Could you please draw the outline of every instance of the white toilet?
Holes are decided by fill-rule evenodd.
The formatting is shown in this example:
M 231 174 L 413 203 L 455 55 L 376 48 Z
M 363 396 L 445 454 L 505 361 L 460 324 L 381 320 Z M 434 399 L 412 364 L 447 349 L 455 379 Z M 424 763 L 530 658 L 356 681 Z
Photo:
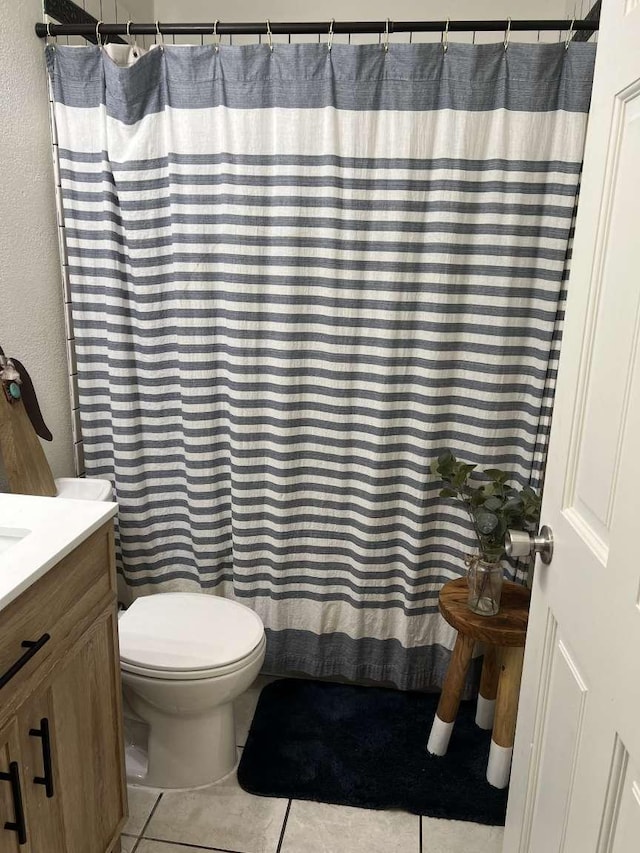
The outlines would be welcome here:
M 132 711 L 149 726 L 147 744 L 148 772 L 140 782 L 154 787 L 183 788 L 205 785 L 220 779 L 232 770 L 236 762 L 236 746 L 233 702 L 255 679 L 263 663 L 266 644 L 263 625 L 258 615 L 245 606 L 224 598 L 196 593 L 168 592 L 137 598 L 119 620 L 121 670 L 125 697 Z
M 111 501 L 113 498 L 113 491 L 110 481 L 97 478 L 56 478 L 55 483 L 57 490 L 57 497 L 68 499 L 73 499 L 103 501 Z
M 125 717 L 133 715 L 138 724 L 128 728 L 139 733 L 138 742 L 129 746 L 146 759 L 131 781 L 157 788 L 192 788 L 215 782 L 233 770 L 237 759 L 233 702 L 255 680 L 264 660 L 266 644 L 263 624 L 258 615 L 246 606 L 217 596 L 197 593 L 167 592 L 137 598 L 119 618 L 120 657 L 125 705 Z M 58 483 L 58 496 L 107 500 L 112 496 L 108 481 L 76 480 L 76 485 Z

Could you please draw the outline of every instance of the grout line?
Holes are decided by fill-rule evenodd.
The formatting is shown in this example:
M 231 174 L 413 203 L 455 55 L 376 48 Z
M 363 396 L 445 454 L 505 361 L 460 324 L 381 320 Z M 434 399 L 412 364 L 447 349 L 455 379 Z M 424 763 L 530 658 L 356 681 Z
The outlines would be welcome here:
M 212 847 L 207 847 L 197 844 L 175 841 L 169 841 L 165 839 L 161 839 L 150 837 L 145 837 L 143 840 L 142 836 L 139 841 L 144 840 L 162 844 L 177 846 L 186 848 L 207 851 L 215 851 L 215 853 L 240 853 L 240 851 L 234 851 L 226 848 Z
M 288 819 L 292 803 L 292 799 L 289 799 L 286 810 L 284 818 L 280 836 L 276 850 L 276 853 L 281 853 L 281 849 L 286 829 Z
M 137 840 L 134 846 L 132 853 L 135 853 L 141 840 L 143 839 L 144 834 L 162 798 L 163 794 L 164 793 L 160 793 L 153 807 L 150 812 L 148 817 L 143 826 L 140 832 Z

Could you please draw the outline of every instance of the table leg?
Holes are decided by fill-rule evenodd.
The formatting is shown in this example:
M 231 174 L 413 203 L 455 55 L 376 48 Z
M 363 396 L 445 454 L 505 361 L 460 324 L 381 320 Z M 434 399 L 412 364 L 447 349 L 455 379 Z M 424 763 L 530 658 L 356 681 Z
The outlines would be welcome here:
M 508 785 L 513 747 L 524 652 L 523 647 L 503 647 L 501 654 L 501 662 L 492 739 L 487 770 L 487 781 L 496 788 L 504 788 Z
M 497 649 L 494 645 L 486 644 L 485 648 L 481 679 L 477 703 L 475 722 L 482 729 L 489 730 L 493 727 L 496 696 L 500 671 Z
M 474 639 L 458 633 L 450 661 L 442 692 L 427 745 L 427 751 L 435 755 L 446 755 L 454 721 L 458 711 L 459 705 L 475 643 Z

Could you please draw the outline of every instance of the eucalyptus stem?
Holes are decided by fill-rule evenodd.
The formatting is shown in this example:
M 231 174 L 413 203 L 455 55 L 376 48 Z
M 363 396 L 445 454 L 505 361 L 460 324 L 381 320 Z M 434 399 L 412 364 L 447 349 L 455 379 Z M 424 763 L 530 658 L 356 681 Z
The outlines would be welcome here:
M 486 556 L 484 549 L 483 538 L 477 526 L 476 521 L 468 502 L 467 497 L 461 489 L 456 489 L 458 497 L 465 509 L 468 515 L 479 545 L 479 549 L 481 556 Z M 489 559 L 487 562 L 491 562 Z

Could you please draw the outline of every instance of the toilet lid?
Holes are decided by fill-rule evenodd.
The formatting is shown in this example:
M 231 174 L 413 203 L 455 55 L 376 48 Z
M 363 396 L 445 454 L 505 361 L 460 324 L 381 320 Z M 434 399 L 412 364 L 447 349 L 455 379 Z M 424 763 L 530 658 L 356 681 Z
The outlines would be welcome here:
M 258 646 L 264 635 L 264 627 L 258 615 L 247 607 L 236 602 L 213 595 L 193 593 L 159 593 L 136 599 L 119 619 L 120 655 L 122 662 L 157 670 L 186 671 L 208 670 L 228 665 L 247 656 Z

